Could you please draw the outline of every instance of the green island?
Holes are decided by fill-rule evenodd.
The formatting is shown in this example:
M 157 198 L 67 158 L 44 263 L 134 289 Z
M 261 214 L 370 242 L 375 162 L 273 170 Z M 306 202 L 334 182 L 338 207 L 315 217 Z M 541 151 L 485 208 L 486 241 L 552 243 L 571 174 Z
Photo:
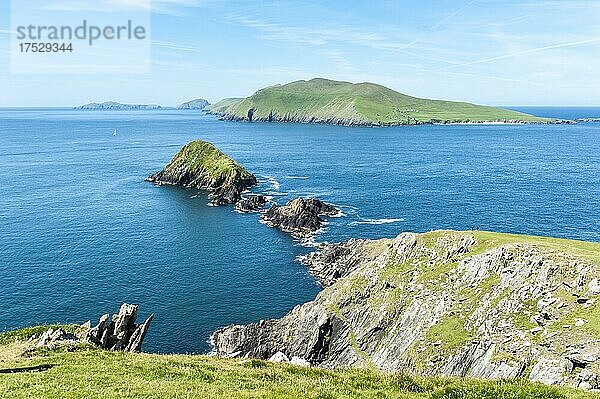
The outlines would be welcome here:
M 240 164 L 222 152 L 212 144 L 201 140 L 196 140 L 184 145 L 181 149 L 172 159 L 164 169 L 150 176 L 145 180 L 158 184 L 178 185 L 208 191 L 213 199 L 212 202 L 217 205 L 236 203 L 241 197 L 241 193 L 257 183 L 257 179 Z
M 559 121 L 500 108 L 460 102 L 424 99 L 406 95 L 374 83 L 353 83 L 317 78 L 306 81 L 302 80 L 282 85 L 277 85 L 265 88 L 244 99 L 227 99 L 207 108 L 208 112 L 218 114 L 227 120 L 239 120 L 281 122 L 324 123 L 351 126 L 375 126 L 408 125 L 439 123 L 555 123 Z

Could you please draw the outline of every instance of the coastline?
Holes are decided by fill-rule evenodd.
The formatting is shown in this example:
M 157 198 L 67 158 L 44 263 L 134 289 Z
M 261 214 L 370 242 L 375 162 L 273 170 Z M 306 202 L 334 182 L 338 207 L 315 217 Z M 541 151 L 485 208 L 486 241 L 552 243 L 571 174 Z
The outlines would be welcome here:
M 246 117 L 237 117 L 221 113 L 204 111 L 205 114 L 214 115 L 220 120 L 225 121 L 255 123 L 278 123 L 283 124 L 287 123 L 308 124 L 327 125 L 345 127 L 385 127 L 412 126 L 435 125 L 549 125 L 572 124 L 577 124 L 578 120 L 571 120 L 555 119 L 547 121 L 502 120 L 476 121 L 416 121 L 412 123 L 384 123 L 338 118 L 333 117 L 328 119 L 322 119 L 314 117 L 281 119 L 257 118 L 250 120 Z

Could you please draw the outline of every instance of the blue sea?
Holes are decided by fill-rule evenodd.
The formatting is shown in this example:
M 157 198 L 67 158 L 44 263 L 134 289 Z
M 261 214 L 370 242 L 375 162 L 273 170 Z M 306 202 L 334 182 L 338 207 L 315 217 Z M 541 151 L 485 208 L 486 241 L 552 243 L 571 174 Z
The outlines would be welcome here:
M 185 142 L 197 139 L 210 141 L 243 164 L 261 180 L 255 191 L 271 195 L 278 204 L 297 196 L 315 196 L 339 206 L 346 216 L 332 219 L 315 242 L 334 242 L 354 237 L 392 237 L 404 231 L 422 232 L 434 229 L 480 229 L 600 241 L 600 123 L 581 123 L 573 125 L 475 125 L 356 128 L 316 125 L 225 122 L 199 112 L 167 110 L 132 112 L 76 111 L 66 109 L 2 109 L 0 119 L 0 331 L 42 323 L 81 323 L 117 309 L 122 302 L 139 303 L 141 318 L 151 312 L 156 315 L 143 349 L 155 352 L 202 353 L 210 349 L 207 340 L 213 330 L 231 323 L 246 323 L 284 315 L 296 305 L 313 299 L 320 288 L 295 257 L 312 250 L 287 235 L 258 222 L 257 214 L 238 214 L 230 207 L 210 207 L 204 193 L 177 187 L 156 187 L 143 179 L 163 167 Z M 600 117 L 600 108 L 516 108 L 539 115 L 565 118 Z

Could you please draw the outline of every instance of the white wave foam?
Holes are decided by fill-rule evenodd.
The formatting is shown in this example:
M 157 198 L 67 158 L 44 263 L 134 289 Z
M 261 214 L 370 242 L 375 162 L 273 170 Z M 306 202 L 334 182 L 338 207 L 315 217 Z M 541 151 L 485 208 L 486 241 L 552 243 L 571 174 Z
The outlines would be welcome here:
M 364 224 L 377 225 L 395 223 L 404 221 L 404 219 L 402 218 L 383 218 L 381 219 L 365 219 L 349 223 L 349 225 L 357 225 Z
M 264 194 L 268 196 L 285 196 L 291 194 L 288 192 L 281 192 L 269 190 L 270 191 L 265 192 Z
M 280 184 L 274 176 L 263 176 L 268 182 L 273 190 L 277 190 L 280 188 Z
M 339 212 L 334 215 L 328 215 L 329 217 L 334 218 L 339 218 L 347 216 L 345 213 L 340 210 Z
M 284 178 L 289 179 L 309 179 L 309 177 L 307 176 L 284 176 Z

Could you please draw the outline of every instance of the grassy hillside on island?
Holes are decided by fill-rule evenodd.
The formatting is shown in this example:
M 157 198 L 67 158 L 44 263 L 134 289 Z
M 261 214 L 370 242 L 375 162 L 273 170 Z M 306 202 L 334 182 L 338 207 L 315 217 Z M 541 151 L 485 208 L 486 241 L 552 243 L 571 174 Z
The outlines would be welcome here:
M 211 193 L 212 203 L 218 205 L 233 203 L 237 202 L 241 197 L 241 193 L 257 183 L 257 178 L 237 162 L 222 152 L 212 144 L 199 140 L 185 144 L 182 148 L 162 170 L 150 176 L 145 180 L 159 184 L 179 185 L 191 188 L 206 190 Z
M 402 398 L 406 399 L 460 398 L 464 399 L 531 398 L 559 399 L 570 398 L 593 398 L 598 396 L 579 390 L 551 387 L 519 380 L 511 381 L 488 381 L 452 378 L 418 378 L 395 374 L 386 374 L 373 370 L 343 369 L 327 370 L 301 367 L 252 359 L 225 359 L 196 355 L 171 355 L 139 354 L 105 351 L 82 345 L 53 349 L 38 349 L 22 354 L 30 345 L 29 338 L 44 331 L 42 327 L 25 329 L 0 335 L 0 397 L 7 399 L 65 399 L 179 398 L 204 398 L 219 399 L 242 398 L 284 398 L 288 399 L 307 398 L 323 399 L 344 398 Z M 15 369 L 31 367 L 45 369 L 41 371 L 19 372 Z
M 250 96 L 223 109 L 215 107 L 213 112 L 222 114 L 225 119 L 239 120 L 318 123 L 326 123 L 344 125 L 408 125 L 426 123 L 461 123 L 506 122 L 549 123 L 551 119 L 537 117 L 519 112 L 494 107 L 475 105 L 469 103 L 423 99 L 409 96 L 374 83 L 353 83 L 317 78 L 307 81 L 302 80 L 287 84 L 268 87 L 260 90 Z
M 209 105 L 203 109 L 209 113 L 218 114 L 219 114 L 223 113 L 226 109 L 237 103 L 241 102 L 245 98 L 226 98 L 214 104 Z

